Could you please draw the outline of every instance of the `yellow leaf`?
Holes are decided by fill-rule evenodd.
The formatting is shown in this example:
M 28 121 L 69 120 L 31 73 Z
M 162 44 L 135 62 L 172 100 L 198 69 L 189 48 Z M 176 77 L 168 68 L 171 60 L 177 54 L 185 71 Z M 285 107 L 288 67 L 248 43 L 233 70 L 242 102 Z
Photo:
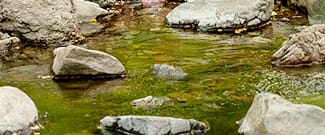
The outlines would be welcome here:
M 223 32 L 223 30 L 221 29 L 217 29 L 217 32 Z
M 235 29 L 235 33 L 238 34 L 242 33 L 243 32 L 247 31 L 247 28 L 241 28 L 239 29 Z
M 97 22 L 97 20 L 96 19 L 93 19 L 89 20 L 89 23 L 94 24 L 98 23 Z

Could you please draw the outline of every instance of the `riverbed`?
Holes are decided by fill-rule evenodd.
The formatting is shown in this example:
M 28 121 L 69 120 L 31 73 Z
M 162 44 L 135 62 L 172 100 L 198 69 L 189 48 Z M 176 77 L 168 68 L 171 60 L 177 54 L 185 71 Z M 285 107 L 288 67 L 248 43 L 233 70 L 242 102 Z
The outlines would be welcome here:
M 299 32 L 294 28 L 306 23 L 306 18 L 293 19 L 288 22 L 281 22 L 274 19 L 271 23 L 261 30 L 239 34 L 210 34 L 189 30 L 167 28 L 164 22 L 164 16 L 171 10 L 167 8 L 155 8 L 142 10 L 131 10 L 126 12 L 113 22 L 104 32 L 88 37 L 87 43 L 89 48 L 106 52 L 118 58 L 125 67 L 127 72 L 127 77 L 123 79 L 107 80 L 91 80 L 68 82 L 56 82 L 49 78 L 51 62 L 45 58 L 45 62 L 22 64 L 17 67 L 4 66 L 1 71 L 1 85 L 9 85 L 17 87 L 23 90 L 33 99 L 39 110 L 40 115 L 48 114 L 39 121 L 45 128 L 41 130 L 41 134 L 48 135 L 86 135 L 101 134 L 98 128 L 99 120 L 107 115 L 115 116 L 122 115 L 146 115 L 165 116 L 194 119 L 205 122 L 210 128 L 208 135 L 236 135 L 238 127 L 235 122 L 244 117 L 256 93 L 265 91 L 277 93 L 297 103 L 308 103 L 325 107 L 325 78 L 323 66 L 283 69 L 276 68 L 271 65 L 271 57 L 291 33 Z M 151 65 L 165 63 L 182 69 L 189 75 L 181 81 L 169 81 L 158 78 L 151 73 Z M 148 96 L 167 97 L 173 99 L 173 105 L 164 106 L 153 108 L 136 108 L 130 105 L 131 100 Z

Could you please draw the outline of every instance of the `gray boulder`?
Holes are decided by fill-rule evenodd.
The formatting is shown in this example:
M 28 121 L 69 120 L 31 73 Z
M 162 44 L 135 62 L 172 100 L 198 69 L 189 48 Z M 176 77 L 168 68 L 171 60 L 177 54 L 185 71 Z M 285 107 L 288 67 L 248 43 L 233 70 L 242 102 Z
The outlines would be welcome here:
M 8 86 L 2 86 L 4 87 L 0 87 L 0 134 L 3 135 L 11 135 L 15 134 L 20 135 L 29 135 L 32 131 L 31 129 L 33 125 L 37 123 L 38 117 L 38 112 L 36 107 L 33 101 L 23 92 L 17 88 Z
M 325 11 L 324 9 L 325 5 L 325 1 L 323 0 L 291 0 L 291 3 L 300 7 L 305 7 L 307 9 L 308 15 L 308 19 L 310 24 L 324 24 L 325 22 Z
M 92 20 L 96 20 L 96 17 L 101 16 L 103 16 L 108 15 L 108 11 L 101 8 L 98 4 L 91 2 L 83 0 L 73 0 L 74 6 L 76 10 L 75 10 L 77 17 L 79 20 L 79 22 L 90 22 Z
M 321 64 L 325 62 L 325 24 L 317 24 L 304 29 L 300 32 L 295 34 L 290 35 L 288 39 L 284 42 L 283 42 L 282 46 L 272 57 L 272 64 L 278 66 L 299 66 L 315 64 Z
M 220 31 L 233 30 L 241 28 L 245 28 L 252 29 L 258 28 L 264 25 L 270 19 L 274 4 L 274 0 L 195 0 L 190 2 L 184 3 L 180 5 L 174 9 L 167 15 L 166 19 L 169 26 L 174 27 L 179 27 L 189 25 L 195 28 L 196 26 L 199 30 L 204 31 L 215 32 Z
M 0 25 L 0 30 L 9 31 L 17 33 L 23 37 L 18 37 L 25 40 L 29 42 L 50 45 L 62 45 L 62 42 L 69 42 L 73 43 L 82 40 L 82 36 L 79 34 L 78 21 L 77 17 L 76 17 L 73 4 L 71 0 L 32 0 L 0 0 L 0 12 L 1 16 Z
M 256 95 L 252 104 L 245 117 L 242 121 L 238 131 L 239 134 L 246 135 L 321 135 L 325 134 L 325 110 L 319 107 L 311 105 L 301 104 L 294 104 L 288 101 L 277 95 L 268 93 L 262 93 Z
M 168 117 L 150 116 L 119 116 L 115 117 L 109 116 L 107 116 L 100 120 L 100 127 L 103 129 L 104 135 L 106 131 L 116 131 L 124 134 L 131 135 L 180 135 L 178 134 L 185 135 L 201 135 L 207 132 L 208 131 L 208 127 L 202 122 L 197 121 L 193 119 L 184 119 Z
M 180 68 L 176 68 L 172 66 L 165 64 L 154 64 L 152 68 L 153 74 L 154 74 L 160 78 L 168 80 L 180 80 L 184 78 L 187 74 L 181 69 Z
M 52 69 L 55 75 L 95 75 L 116 74 L 122 74 L 126 71 L 124 67 L 117 58 L 106 53 L 100 51 L 87 49 L 72 45 L 68 45 L 70 46 L 56 48 L 54 51 L 55 58 L 53 64 Z

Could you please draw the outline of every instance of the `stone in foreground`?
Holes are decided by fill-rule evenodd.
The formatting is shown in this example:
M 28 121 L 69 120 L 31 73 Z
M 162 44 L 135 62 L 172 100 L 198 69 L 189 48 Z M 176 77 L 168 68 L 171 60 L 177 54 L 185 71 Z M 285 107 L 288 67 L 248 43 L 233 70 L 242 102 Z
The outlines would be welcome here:
M 179 80 L 183 79 L 187 75 L 182 69 L 178 68 L 176 68 L 172 66 L 165 64 L 154 64 L 152 68 L 153 72 L 153 74 L 154 74 L 160 78 L 168 80 Z
M 23 92 L 17 88 L 9 86 L 2 86 L 4 87 L 0 87 L 0 132 L 1 135 L 10 135 L 14 134 L 21 135 L 28 135 L 32 132 L 31 128 L 37 122 L 38 118 L 38 112 L 36 107 L 33 101 Z
M 52 68 L 53 71 L 56 76 L 61 75 L 73 76 L 74 75 L 120 75 L 124 73 L 125 72 L 125 68 L 124 67 L 117 58 L 106 53 L 100 51 L 87 49 L 72 45 L 68 45 L 70 46 L 57 48 L 53 51 L 55 56 Z
M 284 67 L 297 66 L 301 66 L 317 64 L 323 64 L 325 61 L 325 24 L 318 24 L 306 28 L 300 32 L 295 34 L 290 35 L 288 39 L 284 42 L 283 42 L 282 46 L 272 57 L 272 64 L 276 66 Z
M 242 135 L 325 135 L 325 110 L 319 107 L 311 105 L 303 104 L 294 104 L 290 102 L 277 95 L 268 93 L 262 93 L 256 95 L 253 102 L 244 119 L 242 121 L 238 133 Z
M 202 135 L 208 131 L 208 127 L 202 122 L 197 121 L 193 119 L 184 119 L 168 117 L 150 116 L 119 116 L 115 117 L 109 116 L 107 116 L 100 120 L 100 126 L 104 133 L 108 131 L 114 131 L 129 135 L 179 135 L 177 134 L 186 135 Z
M 192 28 L 197 28 L 201 31 L 215 32 L 220 31 L 233 31 L 236 29 L 242 28 L 255 29 L 261 27 L 267 23 L 270 19 L 274 4 L 274 0 L 195 0 L 190 2 L 184 3 L 180 5 L 174 9 L 167 15 L 166 19 L 169 26 L 173 27 L 177 27 L 192 26 Z

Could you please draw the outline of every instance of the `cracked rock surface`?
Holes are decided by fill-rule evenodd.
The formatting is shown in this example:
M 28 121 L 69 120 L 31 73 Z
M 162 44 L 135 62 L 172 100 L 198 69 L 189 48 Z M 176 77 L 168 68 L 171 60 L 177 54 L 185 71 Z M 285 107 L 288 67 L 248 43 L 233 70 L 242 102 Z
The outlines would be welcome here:
M 215 32 L 217 29 L 230 30 L 240 28 L 251 28 L 253 29 L 258 28 L 264 24 L 270 19 L 272 11 L 274 4 L 274 0 L 197 0 L 185 3 L 180 5 L 174 9 L 167 15 L 166 19 L 169 26 L 174 27 L 181 27 L 186 25 L 190 25 L 194 28 L 197 27 L 201 31 Z
M 298 33 L 290 35 L 288 39 L 284 42 L 283 42 L 282 46 L 272 57 L 272 64 L 276 66 L 300 66 L 316 64 L 321 64 L 325 62 L 325 24 L 318 24 L 309 27 Z
M 107 116 L 100 120 L 100 126 L 104 131 L 114 131 L 129 135 L 185 135 L 202 135 L 207 132 L 208 128 L 203 122 L 200 122 L 193 119 L 184 119 L 168 117 L 150 116 L 115 116 L 117 117 L 111 116 Z

